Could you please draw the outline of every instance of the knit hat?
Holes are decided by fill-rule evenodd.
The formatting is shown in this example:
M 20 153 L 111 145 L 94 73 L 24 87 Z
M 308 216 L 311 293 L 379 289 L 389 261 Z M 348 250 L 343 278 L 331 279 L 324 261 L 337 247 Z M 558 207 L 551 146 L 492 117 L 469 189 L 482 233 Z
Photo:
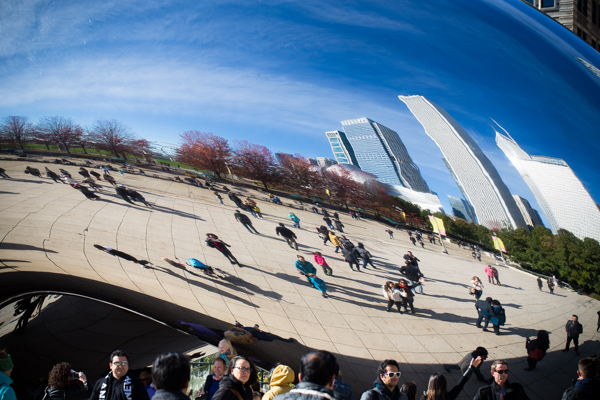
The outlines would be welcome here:
M 7 355 L 7 357 L 1 358 L 0 359 L 0 371 L 3 372 L 8 371 L 13 369 L 13 363 L 10 355 Z

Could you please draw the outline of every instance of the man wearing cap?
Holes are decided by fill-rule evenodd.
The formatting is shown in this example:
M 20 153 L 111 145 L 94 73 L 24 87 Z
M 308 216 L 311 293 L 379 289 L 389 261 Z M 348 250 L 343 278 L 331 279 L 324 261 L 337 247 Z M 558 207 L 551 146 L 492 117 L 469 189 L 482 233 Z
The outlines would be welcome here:
M 408 400 L 406 393 L 400 392 L 398 385 L 401 374 L 398 363 L 394 360 L 389 359 L 383 361 L 378 368 L 378 375 L 374 382 L 374 388 L 363 393 L 360 400 Z
M 16 395 L 14 389 L 10 386 L 13 381 L 10 377 L 13 369 L 13 363 L 10 355 L 4 350 L 0 350 L 0 400 L 16 400 Z

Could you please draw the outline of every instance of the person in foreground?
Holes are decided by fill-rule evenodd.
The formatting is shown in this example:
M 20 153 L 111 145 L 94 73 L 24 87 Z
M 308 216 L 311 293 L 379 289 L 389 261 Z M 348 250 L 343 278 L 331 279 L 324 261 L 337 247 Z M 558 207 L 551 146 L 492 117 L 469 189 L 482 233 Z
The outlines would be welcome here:
M 90 396 L 90 400 L 150 400 L 144 384 L 137 377 L 128 375 L 129 369 L 129 359 L 126 353 L 122 350 L 116 350 L 111 353 L 109 366 L 111 371 L 104 377 L 97 381 Z
M 157 390 L 153 397 L 154 400 L 190 400 L 186 393 L 189 386 L 190 374 L 190 367 L 189 358 L 182 354 L 175 352 L 161 354 L 155 359 L 152 370 L 152 378 Z
M 491 384 L 480 388 L 474 398 L 474 400 L 495 400 L 499 399 L 508 400 L 529 400 L 521 384 L 509 382 L 508 377 L 509 370 L 507 361 L 497 360 L 492 363 L 491 372 L 494 380 Z
M 430 377 L 427 390 L 423 395 L 422 400 L 454 400 L 457 398 L 472 374 L 480 365 L 483 361 L 481 357 L 477 357 L 472 359 L 466 371 L 456 385 L 450 390 L 447 389 L 447 382 L 445 376 L 439 373 L 433 374 Z
M 258 381 L 257 369 L 250 360 L 244 356 L 238 355 L 232 359 L 215 395 L 213 396 L 213 400 L 253 400 L 253 395 L 251 386 Z
M 378 375 L 374 382 L 374 388 L 363 393 L 360 400 L 406 400 L 408 399 L 406 394 L 400 391 L 398 385 L 401 374 L 398 363 L 394 360 L 389 359 L 383 361 L 378 368 Z
M 333 388 L 336 371 L 337 363 L 335 356 L 329 352 L 320 350 L 310 352 L 304 355 L 301 360 L 299 379 L 300 383 L 292 390 L 282 395 L 275 397 L 276 400 L 296 400 L 300 399 L 307 400 L 334 400 L 334 395 Z
M 11 356 L 4 350 L 0 350 L 0 399 L 5 400 L 16 400 L 16 395 L 14 389 L 10 386 L 13 382 L 10 377 L 13 370 L 13 362 Z
M 595 359 L 591 357 L 587 357 L 580 360 L 578 364 L 578 371 L 577 369 L 578 378 L 572 387 L 564 391 L 562 398 L 562 400 L 585 400 L 600 399 L 600 380 L 598 377 L 598 366 Z

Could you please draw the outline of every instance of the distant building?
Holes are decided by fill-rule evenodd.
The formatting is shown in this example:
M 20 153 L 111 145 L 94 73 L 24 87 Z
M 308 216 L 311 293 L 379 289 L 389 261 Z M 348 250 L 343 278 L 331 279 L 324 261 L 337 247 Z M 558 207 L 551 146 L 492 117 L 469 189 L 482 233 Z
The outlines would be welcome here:
M 398 134 L 394 131 L 382 125 L 367 118 L 341 121 L 345 135 L 338 131 L 326 132 L 329 139 L 336 139 L 332 134 L 336 132 L 347 153 L 354 154 L 352 164 L 357 166 L 364 171 L 373 174 L 379 182 L 393 186 L 398 185 L 419 192 L 430 193 L 430 189 L 420 173 L 419 169 L 408 153 Z M 344 135 L 347 142 L 343 142 Z M 337 154 L 336 159 L 340 162 Z
M 337 161 L 329 158 L 321 157 L 317 157 L 316 162 L 317 160 L 317 165 L 321 167 L 324 167 L 337 164 Z
M 536 198 L 537 202 L 546 216 L 550 225 L 551 230 L 555 233 L 560 229 L 566 229 L 581 239 L 589 237 L 600 241 L 600 210 L 581 182 L 565 161 L 561 159 L 539 156 L 531 156 L 521 149 L 512 137 L 496 132 L 496 143 L 515 167 Z
M 345 133 L 338 130 L 327 132 L 326 131 L 326 135 L 331 146 L 334 156 L 338 163 L 343 164 L 349 164 L 357 166 L 359 165 L 354 154 L 354 152 L 347 138 Z
M 155 141 L 148 141 L 150 149 L 154 155 L 161 158 L 170 159 L 174 158 L 177 154 L 175 150 L 181 146 L 175 144 L 163 142 Z
M 319 165 L 318 162 L 319 161 L 315 158 L 308 158 L 308 156 L 305 160 L 308 164 L 315 165 Z
M 520 0 L 540 11 L 553 19 L 574 33 L 591 46 L 598 51 L 600 51 L 600 1 L 596 0 Z
M 278 162 L 281 163 L 285 161 L 287 159 L 296 159 L 295 155 L 284 153 L 279 152 L 274 154 Z
M 536 226 L 544 226 L 540 216 L 537 210 L 533 209 L 527 199 L 517 195 L 512 195 L 523 216 L 525 221 L 528 226 L 530 230 Z
M 453 216 L 460 218 L 466 221 L 471 223 L 476 222 L 474 218 L 470 204 L 463 199 L 448 195 L 448 199 L 451 207 Z
M 399 96 L 424 128 L 426 133 L 431 137 L 438 146 L 445 157 L 445 162 L 467 201 L 472 207 L 478 223 L 492 229 L 500 229 L 506 227 L 526 226 L 525 222 L 512 196 L 494 166 L 471 137 L 446 111 L 421 96 Z

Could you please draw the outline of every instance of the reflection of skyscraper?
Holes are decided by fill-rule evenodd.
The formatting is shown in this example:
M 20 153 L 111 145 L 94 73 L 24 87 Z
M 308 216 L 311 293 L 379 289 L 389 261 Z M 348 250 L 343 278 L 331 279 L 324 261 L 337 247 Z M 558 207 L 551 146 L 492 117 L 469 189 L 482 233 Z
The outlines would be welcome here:
M 355 157 L 354 152 L 344 132 L 336 130 L 334 131 L 326 132 L 326 135 L 330 143 L 333 152 L 336 159 L 338 163 L 345 164 L 351 164 L 357 166 L 359 165 Z
M 526 199 L 522 197 L 517 195 L 512 195 L 518 207 L 521 212 L 526 223 L 528 227 L 532 228 L 536 226 L 543 226 L 543 223 L 539 214 L 536 210 L 531 207 L 530 203 Z
M 367 118 L 341 121 L 344 128 L 345 137 L 348 141 L 347 152 L 353 153 L 358 166 L 364 171 L 375 175 L 380 182 L 391 185 L 399 185 L 419 192 L 430 193 L 429 187 L 421 175 L 419 169 L 413 161 L 404 145 L 396 132 Z M 331 132 L 326 133 L 331 139 Z M 336 153 L 336 158 L 340 161 Z
M 452 208 L 452 212 L 455 217 L 463 219 L 468 222 L 476 222 L 472 214 L 471 210 L 471 206 L 463 199 L 448 195 L 448 199 L 451 207 Z
M 496 142 L 520 174 L 529 187 L 546 216 L 553 232 L 564 228 L 580 238 L 589 237 L 600 241 L 600 211 L 595 203 L 581 182 L 564 160 L 540 156 L 530 156 L 522 150 L 512 138 L 496 132 Z
M 429 101 L 422 96 L 399 96 L 419 121 L 424 128 L 426 133 L 434 140 L 444 155 L 448 166 L 467 200 L 473 207 L 478 223 L 489 228 L 496 228 L 526 226 L 522 216 L 508 189 L 500 177 L 496 169 L 471 137 L 447 112 Z

